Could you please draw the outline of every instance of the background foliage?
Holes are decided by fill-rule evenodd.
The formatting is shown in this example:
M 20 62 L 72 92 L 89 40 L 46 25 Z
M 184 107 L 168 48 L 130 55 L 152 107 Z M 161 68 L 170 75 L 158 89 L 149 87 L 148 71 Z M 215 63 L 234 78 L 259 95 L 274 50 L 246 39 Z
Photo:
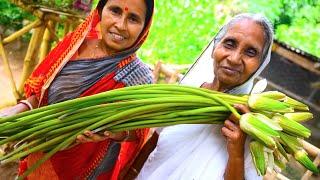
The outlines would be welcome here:
M 206 45 L 217 30 L 225 17 L 217 18 L 214 11 L 216 4 L 220 1 L 214 0 L 202 0 L 200 3 L 195 0 L 177 1 L 156 1 L 156 10 L 151 31 L 147 41 L 139 52 L 140 57 L 144 60 L 154 62 L 158 60 L 161 60 L 168 63 L 191 63 Z
M 156 0 L 155 14 L 152 28 L 148 39 L 138 54 L 145 61 L 151 63 L 161 60 L 167 63 L 184 64 L 192 63 L 210 41 L 214 35 L 227 19 L 231 18 L 234 15 L 243 12 L 248 12 L 261 13 L 265 15 L 273 22 L 275 29 L 276 39 L 320 57 L 320 0 L 224 0 Z M 12 28 L 17 29 L 22 27 L 23 18 L 30 19 L 30 15 L 23 12 L 19 9 L 8 3 L 8 0 L 0 0 L 0 25 Z M 95 5 L 98 0 L 94 0 Z
M 19 8 L 14 5 L 9 3 L 8 0 L 0 0 L 0 25 L 2 28 L 2 33 L 6 35 L 7 35 L 13 32 L 18 29 L 22 28 L 23 27 L 24 19 L 29 20 L 33 18 L 31 14 L 25 12 Z
M 320 57 L 320 0 L 226 0 L 222 1 L 216 0 L 183 0 L 185 1 L 168 0 L 164 1 L 158 0 L 156 3 L 156 12 L 153 25 L 148 39 L 138 54 L 145 60 L 153 63 L 158 60 L 170 63 L 183 64 L 187 64 L 192 63 L 210 41 L 221 26 L 234 15 L 243 12 L 261 13 L 267 16 L 271 20 L 274 25 L 276 39 Z

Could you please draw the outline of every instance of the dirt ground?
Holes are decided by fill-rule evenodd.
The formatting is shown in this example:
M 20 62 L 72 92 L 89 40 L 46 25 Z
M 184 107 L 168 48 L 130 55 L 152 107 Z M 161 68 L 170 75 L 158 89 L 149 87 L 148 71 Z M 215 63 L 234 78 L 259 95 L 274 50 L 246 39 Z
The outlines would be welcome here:
M 26 52 L 27 48 L 27 43 L 24 43 L 20 41 L 16 41 L 14 42 L 9 44 L 4 47 L 6 52 L 7 58 L 9 59 L 9 63 L 14 77 L 15 82 L 18 86 L 20 82 L 20 78 L 22 71 L 24 56 Z M 0 109 L 7 106 L 12 104 L 14 102 L 14 98 L 8 77 L 3 66 L 3 60 L 1 56 L 0 58 Z M 14 180 L 17 174 L 18 163 L 16 162 L 12 162 L 14 163 L 9 163 L 4 165 L 0 165 L 0 180 Z M 5 147 L 0 147 L 0 155 L 4 148 Z
M 26 54 L 27 47 L 27 43 L 25 43 L 20 41 L 16 41 L 14 42 L 9 44 L 4 47 L 6 52 L 7 58 L 8 58 L 10 67 L 14 77 L 15 82 L 17 86 L 18 87 L 20 83 L 20 79 L 22 72 L 23 63 L 25 52 Z M 3 62 L 2 55 L 0 58 L 0 108 L 10 105 L 14 102 L 14 96 L 12 92 L 10 82 L 7 74 L 6 74 Z

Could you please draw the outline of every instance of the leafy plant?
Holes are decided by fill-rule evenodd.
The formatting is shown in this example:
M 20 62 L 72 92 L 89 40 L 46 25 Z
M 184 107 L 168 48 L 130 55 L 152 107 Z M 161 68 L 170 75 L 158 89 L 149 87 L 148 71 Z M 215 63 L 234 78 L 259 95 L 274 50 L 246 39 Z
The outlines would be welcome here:
M 6 29 L 17 30 L 23 27 L 23 21 L 24 19 L 28 19 L 28 20 L 32 19 L 32 15 L 28 13 L 25 12 L 19 8 L 14 5 L 10 3 L 6 0 L 0 0 L 0 13 L 1 11 L 0 20 L 0 25 L 6 28 Z
M 156 1 L 154 19 L 150 34 L 146 42 L 138 53 L 143 60 L 152 64 L 159 60 L 167 63 L 184 64 L 189 64 L 193 62 L 209 42 L 225 21 L 234 15 L 243 12 L 261 13 L 268 17 L 275 26 L 275 38 L 294 47 L 299 48 L 316 56 L 320 56 L 320 0 L 266 0 L 262 1 L 254 0 L 226 0 L 222 1 L 216 0 L 188 0 L 184 1 L 168 0 L 165 1 Z
M 244 12 L 261 13 L 267 16 L 273 22 L 275 29 L 275 37 L 279 40 L 288 44 L 294 47 L 299 48 L 316 56 L 320 57 L 320 24 L 320 0 L 266 0 L 262 1 L 256 0 L 188 0 L 181 1 L 173 0 L 157 0 L 155 3 L 155 14 L 149 37 L 143 47 L 139 50 L 138 55 L 145 61 L 149 63 L 154 63 L 159 60 L 167 63 L 184 64 L 190 64 L 196 59 L 226 20 L 239 13 Z M 22 27 L 24 18 L 29 19 L 33 16 L 24 12 L 10 3 L 6 0 L 0 0 L 0 25 L 9 28 L 18 29 Z M 41 0 L 50 3 L 57 4 L 62 6 L 70 4 L 71 0 Z M 94 8 L 99 0 L 93 0 L 93 6 Z
M 153 63 L 159 60 L 161 60 L 167 63 L 184 64 L 192 63 L 194 60 L 201 52 L 212 38 L 214 34 L 222 23 L 222 21 L 225 17 L 224 15 L 218 19 L 214 18 L 218 15 L 215 10 L 215 5 L 219 2 L 216 0 L 202 0 L 201 2 L 194 0 L 179 1 L 171 0 L 167 0 L 165 1 L 156 1 L 155 13 L 153 23 L 150 34 L 147 41 L 139 52 L 139 56 L 145 61 Z

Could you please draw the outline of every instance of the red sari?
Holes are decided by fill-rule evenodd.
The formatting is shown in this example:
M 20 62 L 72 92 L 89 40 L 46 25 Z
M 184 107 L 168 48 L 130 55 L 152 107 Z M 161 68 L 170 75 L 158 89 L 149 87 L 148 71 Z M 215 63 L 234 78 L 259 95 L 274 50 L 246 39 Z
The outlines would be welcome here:
M 47 105 L 48 99 L 48 88 L 56 76 L 77 51 L 83 41 L 87 38 L 93 39 L 100 38 L 99 29 L 99 22 L 100 20 L 97 9 L 89 15 L 83 23 L 79 25 L 75 31 L 67 35 L 48 55 L 30 76 L 25 85 L 25 92 L 27 97 L 35 95 L 39 101 L 39 106 Z M 78 145 L 70 149 L 58 152 L 27 177 L 27 179 L 73 179 L 77 176 L 77 179 L 86 179 L 94 170 L 102 160 L 111 141 L 107 140 L 96 143 L 86 143 Z M 121 172 L 125 172 L 132 162 L 145 142 L 150 129 L 143 129 L 141 130 L 136 130 L 137 140 L 132 142 L 125 142 L 121 143 L 120 153 L 112 170 L 101 174 L 97 179 L 117 179 L 121 176 Z M 110 73 L 103 77 L 91 87 L 81 94 L 81 96 L 86 96 L 114 89 L 124 87 L 125 83 L 117 82 L 113 77 L 115 73 Z M 151 19 L 146 25 L 137 42 L 130 49 L 123 51 L 133 52 L 130 56 L 127 56 L 116 65 L 119 69 L 129 64 L 136 57 L 134 52 L 138 49 L 146 39 L 151 22 Z M 40 152 L 31 154 L 20 163 L 19 174 L 24 172 L 44 155 Z

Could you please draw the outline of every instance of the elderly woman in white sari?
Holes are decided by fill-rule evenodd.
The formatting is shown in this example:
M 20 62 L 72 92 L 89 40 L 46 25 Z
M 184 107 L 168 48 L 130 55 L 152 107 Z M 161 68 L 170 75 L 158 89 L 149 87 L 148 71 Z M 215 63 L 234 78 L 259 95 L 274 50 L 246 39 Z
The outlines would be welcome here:
M 139 180 L 189 180 L 242 179 L 262 179 L 256 173 L 248 148 L 248 140 L 234 119 L 229 117 L 223 125 L 179 125 L 167 127 L 160 132 L 158 142 L 156 148 L 150 155 L 137 178 Z M 253 85 L 253 79 L 258 76 L 270 61 L 271 48 L 273 40 L 273 30 L 271 25 L 265 17 L 257 14 L 241 14 L 236 16 L 224 26 L 221 29 L 206 50 L 203 55 L 209 50 L 214 63 L 199 58 L 184 78 L 181 83 L 233 94 L 239 94 L 250 93 Z M 210 63 L 212 64 L 212 70 L 207 74 L 203 74 Z M 244 113 L 249 110 L 239 105 L 238 109 Z M 204 78 L 209 78 L 209 82 L 205 82 Z

